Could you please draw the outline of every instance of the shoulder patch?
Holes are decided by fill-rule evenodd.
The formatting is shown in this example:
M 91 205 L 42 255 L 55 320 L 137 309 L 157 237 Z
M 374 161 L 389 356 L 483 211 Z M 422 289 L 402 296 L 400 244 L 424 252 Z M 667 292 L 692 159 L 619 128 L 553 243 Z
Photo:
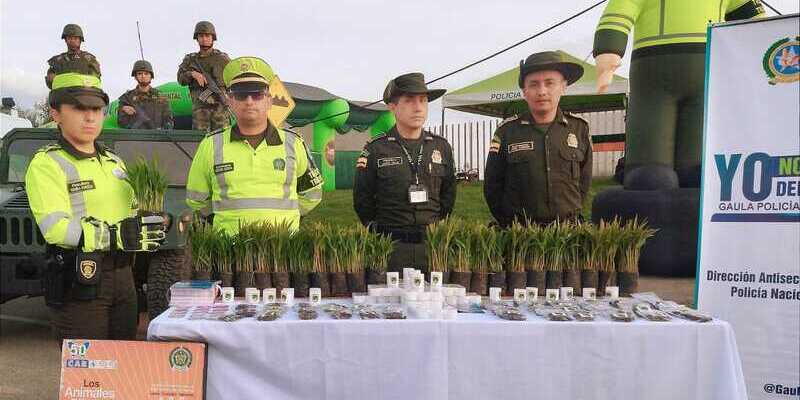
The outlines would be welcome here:
M 505 119 L 498 124 L 497 128 L 499 128 L 508 123 L 519 119 L 519 115 L 515 115 Z

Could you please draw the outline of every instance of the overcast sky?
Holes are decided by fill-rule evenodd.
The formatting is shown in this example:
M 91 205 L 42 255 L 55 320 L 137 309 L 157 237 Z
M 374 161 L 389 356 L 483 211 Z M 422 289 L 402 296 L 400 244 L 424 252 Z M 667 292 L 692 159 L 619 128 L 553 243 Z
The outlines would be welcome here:
M 357 1 L 353 0 L 239 1 L 68 1 L 0 0 L 0 95 L 14 97 L 20 106 L 28 107 L 48 94 L 43 78 L 48 58 L 66 50 L 60 35 L 64 24 L 77 23 L 82 26 L 86 41 L 82 47 L 100 59 L 104 89 L 114 99 L 135 85 L 130 73 L 133 62 L 140 58 L 135 21 L 140 21 L 145 58 L 154 64 L 156 85 L 175 80 L 177 68 L 184 54 L 198 50 L 191 33 L 198 20 L 211 20 L 215 25 L 219 36 L 215 46 L 233 57 L 255 55 L 267 60 L 282 80 L 314 85 L 348 99 L 370 101 L 379 99 L 388 80 L 404 72 L 421 71 L 430 80 L 501 49 L 591 5 L 598 0 L 494 0 L 433 0 Z M 562 49 L 582 59 L 590 54 L 595 26 L 602 11 L 603 5 L 571 22 L 482 64 L 439 82 L 433 86 L 454 90 L 511 68 L 527 55 L 540 50 Z M 770 4 L 785 13 L 798 13 L 797 0 L 769 0 Z M 431 106 L 431 118 L 438 121 L 440 110 L 438 101 Z M 448 119 L 473 119 L 467 114 L 448 112 Z M 627 76 L 627 62 L 619 73 Z

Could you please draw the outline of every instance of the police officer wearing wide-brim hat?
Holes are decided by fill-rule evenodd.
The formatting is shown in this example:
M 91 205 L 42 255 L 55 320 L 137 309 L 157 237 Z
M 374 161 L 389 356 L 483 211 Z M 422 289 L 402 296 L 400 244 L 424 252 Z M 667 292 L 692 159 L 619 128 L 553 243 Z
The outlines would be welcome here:
M 389 81 L 382 98 L 396 119 L 396 124 L 384 135 L 378 136 L 367 143 L 357 161 L 353 197 L 355 210 L 361 222 L 377 232 L 389 234 L 396 240 L 395 249 L 389 261 L 389 270 L 398 271 L 405 267 L 426 268 L 427 262 L 424 241 L 426 226 L 448 216 L 451 212 L 455 203 L 456 191 L 454 165 L 451 147 L 444 138 L 422 130 L 427 118 L 428 102 L 437 99 L 446 92 L 442 89 L 427 89 L 422 73 L 409 73 Z
M 55 75 L 49 98 L 50 112 L 60 129 L 60 137 L 57 143 L 39 150 L 33 158 L 26 173 L 25 186 L 33 215 L 47 243 L 47 251 L 51 258 L 44 275 L 45 299 L 51 310 L 53 326 L 58 339 L 71 338 L 131 340 L 135 338 L 137 322 L 137 301 L 132 272 L 132 257 L 128 252 L 157 250 L 165 236 L 162 217 L 138 217 L 132 187 L 126 180 L 125 163 L 116 155 L 95 141 L 101 132 L 105 108 L 110 100 L 100 87 L 100 81 L 96 76 L 73 73 Z
M 194 210 L 209 217 L 213 214 L 213 225 L 231 234 L 236 234 L 242 224 L 257 222 L 277 223 L 286 222 L 294 231 L 299 227 L 300 217 L 318 205 L 321 200 L 322 177 L 312 160 L 302 137 L 275 125 L 267 118 L 272 104 L 269 88 L 276 77 L 271 68 L 264 60 L 256 57 L 240 57 L 229 62 L 223 72 L 225 84 L 229 89 L 230 105 L 236 117 L 236 125 L 210 133 L 199 145 L 189 172 L 187 183 L 187 204 Z
M 85 40 L 82 28 L 76 24 L 66 24 L 62 30 L 61 39 L 64 40 L 67 47 L 67 51 L 52 57 L 47 61 L 48 67 L 45 77 L 46 84 L 48 88 L 52 88 L 52 81 L 56 75 L 71 72 L 92 75 L 100 78 L 101 74 L 99 62 L 95 56 L 88 52 L 81 50 L 81 45 Z
M 583 68 L 578 64 L 564 60 L 559 52 L 543 52 L 531 55 L 520 64 L 519 86 L 528 105 L 528 111 L 507 119 L 497 129 L 492 139 L 485 171 L 484 196 L 493 216 L 501 226 L 509 226 L 514 220 L 544 224 L 560 219 L 579 219 L 584 201 L 589 191 L 592 173 L 592 149 L 588 124 L 585 120 L 561 110 L 559 102 L 567 86 L 579 80 L 583 73 Z

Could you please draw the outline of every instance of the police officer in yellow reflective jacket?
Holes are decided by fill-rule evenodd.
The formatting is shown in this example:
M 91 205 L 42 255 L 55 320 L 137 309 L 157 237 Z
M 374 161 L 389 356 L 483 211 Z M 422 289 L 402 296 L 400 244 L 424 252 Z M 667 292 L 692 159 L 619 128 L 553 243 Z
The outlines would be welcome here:
M 241 223 L 260 221 L 275 223 L 287 221 L 295 231 L 299 227 L 300 217 L 318 205 L 321 200 L 322 179 L 301 137 L 275 126 L 267 117 L 272 103 L 268 87 L 275 76 L 271 68 L 262 58 L 242 57 L 230 61 L 223 71 L 224 84 L 229 90 L 230 106 L 238 121 L 233 126 L 210 133 L 199 145 L 191 166 L 187 182 L 187 205 L 204 215 L 213 214 L 213 225 L 235 234 Z
M 48 244 L 49 260 L 44 278 L 46 303 L 51 307 L 54 330 L 57 338 L 131 339 L 135 337 L 137 321 L 137 302 L 132 273 L 132 251 L 156 251 L 165 237 L 162 217 L 138 217 L 132 188 L 126 180 L 125 166 L 119 157 L 95 141 L 102 129 L 103 110 L 108 104 L 108 96 L 101 90 L 99 77 L 67 72 L 54 77 L 49 98 L 50 112 L 61 132 L 58 142 L 38 151 L 28 167 L 25 182 L 31 209 L 39 228 Z

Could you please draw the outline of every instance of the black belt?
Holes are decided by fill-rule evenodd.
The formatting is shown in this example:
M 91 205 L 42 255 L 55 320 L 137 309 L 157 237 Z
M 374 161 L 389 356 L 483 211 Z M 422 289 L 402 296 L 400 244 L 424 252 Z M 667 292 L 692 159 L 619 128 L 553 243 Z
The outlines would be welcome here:
M 406 226 L 396 226 L 374 225 L 373 232 L 389 235 L 393 240 L 405 243 L 421 243 L 425 241 L 426 225 Z
M 132 253 L 128 253 L 117 250 L 112 250 L 103 253 L 103 262 L 100 268 L 107 269 L 119 269 L 133 266 L 133 257 Z M 64 263 L 64 265 L 74 266 L 77 254 L 77 250 L 73 249 L 67 249 L 48 244 L 46 247 L 46 253 L 56 256 L 60 256 Z

